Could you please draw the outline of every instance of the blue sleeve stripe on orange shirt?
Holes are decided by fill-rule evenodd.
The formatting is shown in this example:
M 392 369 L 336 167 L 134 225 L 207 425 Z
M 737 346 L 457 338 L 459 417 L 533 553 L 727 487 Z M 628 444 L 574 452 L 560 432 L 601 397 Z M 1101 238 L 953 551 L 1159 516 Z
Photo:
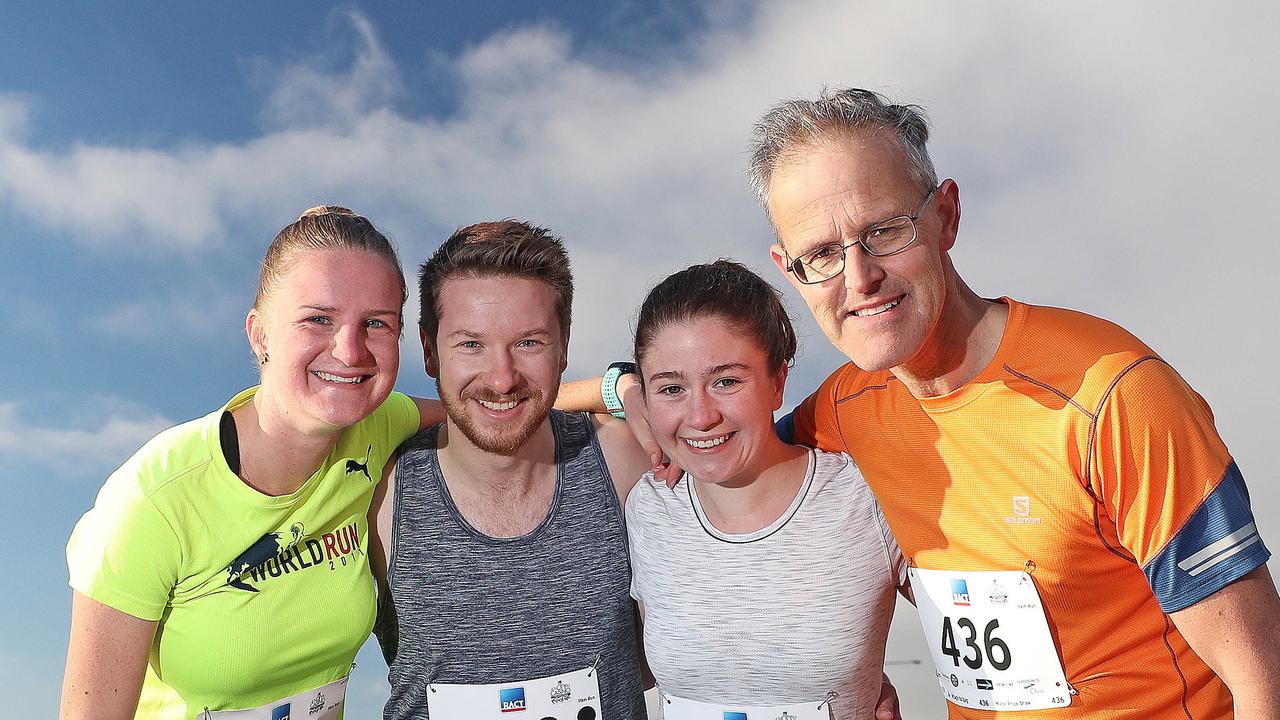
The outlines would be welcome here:
M 1232 461 L 1217 486 L 1163 550 L 1145 566 L 1144 572 L 1163 611 L 1169 613 L 1184 609 L 1201 601 L 1266 562 L 1270 556 L 1256 529 L 1244 480 L 1236 464 Z
M 793 410 L 775 422 L 775 432 L 782 441 L 788 444 L 795 444 L 795 431 L 794 410 Z

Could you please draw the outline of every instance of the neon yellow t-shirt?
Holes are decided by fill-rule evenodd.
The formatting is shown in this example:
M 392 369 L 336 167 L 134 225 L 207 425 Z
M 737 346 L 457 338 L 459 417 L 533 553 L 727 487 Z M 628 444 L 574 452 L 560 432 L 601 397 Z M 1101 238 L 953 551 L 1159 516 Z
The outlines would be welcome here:
M 367 514 L 373 489 L 391 452 L 418 429 L 419 414 L 411 398 L 395 392 L 369 417 L 345 430 L 323 466 L 294 494 L 269 497 L 249 487 L 231 471 L 221 451 L 219 429 L 221 414 L 250 402 L 256 387 L 240 393 L 214 414 L 162 431 L 108 478 L 93 507 L 76 525 L 67 548 L 71 587 L 87 596 L 130 615 L 158 622 L 136 718 L 191 718 L 201 711 L 252 708 L 346 677 L 356 652 L 370 632 L 376 612 L 376 594 L 367 559 Z

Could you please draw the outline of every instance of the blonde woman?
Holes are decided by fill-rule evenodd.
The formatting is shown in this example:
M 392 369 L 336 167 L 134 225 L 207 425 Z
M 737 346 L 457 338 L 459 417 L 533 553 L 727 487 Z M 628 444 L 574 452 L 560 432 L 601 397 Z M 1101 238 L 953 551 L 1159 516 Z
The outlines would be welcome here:
M 92 508 L 77 524 L 67 548 L 73 598 L 70 643 L 61 704 L 62 719 L 259 718 L 306 717 L 312 720 L 340 718 L 350 664 L 374 623 L 375 590 L 366 559 L 366 515 L 375 481 L 398 444 L 441 415 L 437 405 L 394 393 L 406 285 L 391 242 L 366 219 L 344 208 L 320 206 L 281 230 L 268 249 L 245 329 L 262 377 L 259 385 L 238 393 L 214 413 L 161 432 L 109 477 Z

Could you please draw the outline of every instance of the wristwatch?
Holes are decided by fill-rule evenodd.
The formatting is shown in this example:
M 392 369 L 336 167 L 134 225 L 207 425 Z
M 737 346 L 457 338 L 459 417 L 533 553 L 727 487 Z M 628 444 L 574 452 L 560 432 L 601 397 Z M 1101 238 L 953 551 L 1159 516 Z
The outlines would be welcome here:
M 625 413 L 621 399 L 617 393 L 617 383 L 622 374 L 636 374 L 638 370 L 637 365 L 632 362 L 621 361 L 610 364 L 604 374 L 601 381 L 601 397 L 607 411 L 615 417 L 625 420 Z

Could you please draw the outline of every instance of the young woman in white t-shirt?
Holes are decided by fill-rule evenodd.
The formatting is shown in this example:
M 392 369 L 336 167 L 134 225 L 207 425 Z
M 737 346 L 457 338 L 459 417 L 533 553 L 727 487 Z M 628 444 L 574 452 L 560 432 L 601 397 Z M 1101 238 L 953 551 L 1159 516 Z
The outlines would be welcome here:
M 636 327 L 635 352 L 649 424 L 660 447 L 685 473 L 671 489 L 649 475 L 631 492 L 626 509 L 633 573 L 633 594 L 643 607 L 645 653 L 662 694 L 661 705 L 666 718 L 719 718 L 769 709 L 772 717 L 863 719 L 894 717 L 890 702 L 877 716 L 885 643 L 897 591 L 906 587 L 906 566 L 872 494 L 850 457 L 783 443 L 774 431 L 773 412 L 782 405 L 784 384 L 797 347 L 794 331 L 776 290 L 743 265 L 723 260 L 678 271 L 651 290 L 642 307 Z

